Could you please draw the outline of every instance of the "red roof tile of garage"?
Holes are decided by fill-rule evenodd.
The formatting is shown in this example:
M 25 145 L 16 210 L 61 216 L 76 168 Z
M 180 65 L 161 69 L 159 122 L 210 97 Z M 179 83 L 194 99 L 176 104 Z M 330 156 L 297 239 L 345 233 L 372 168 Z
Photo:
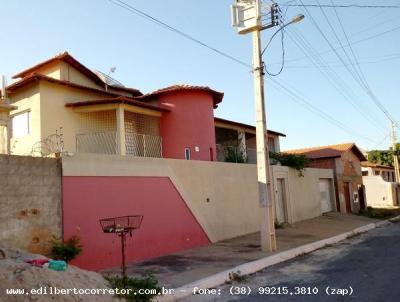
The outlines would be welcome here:
M 352 150 L 357 157 L 362 161 L 366 161 L 366 158 L 356 145 L 355 143 L 346 143 L 342 144 L 332 145 L 315 147 L 300 149 L 290 150 L 284 151 L 284 153 L 295 154 L 304 154 L 308 158 L 312 159 L 327 158 L 331 158 L 340 157 L 343 153 L 347 151 Z
M 166 93 L 184 91 L 203 91 L 211 93 L 213 97 L 214 104 L 214 108 L 216 108 L 220 102 L 222 102 L 223 97 L 224 93 L 216 91 L 207 86 L 195 86 L 183 84 L 179 84 L 177 85 L 173 85 L 165 88 L 159 89 L 153 92 L 144 95 L 139 98 L 141 98 L 145 99 L 156 96 Z

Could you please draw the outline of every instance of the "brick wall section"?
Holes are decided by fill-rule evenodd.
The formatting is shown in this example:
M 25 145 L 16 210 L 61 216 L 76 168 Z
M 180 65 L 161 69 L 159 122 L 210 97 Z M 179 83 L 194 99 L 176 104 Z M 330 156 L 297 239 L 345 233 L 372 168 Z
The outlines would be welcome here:
M 39 158 L 19 156 L 0 155 L 0 243 L 19 248 L 35 253 L 42 253 L 46 254 L 50 249 L 50 240 L 52 235 L 61 236 L 61 164 L 57 159 L 49 158 Z
M 320 159 L 310 160 L 310 161 L 307 165 L 307 167 L 313 168 L 330 169 L 334 169 L 335 167 L 335 159 L 333 158 L 329 158 L 325 159 Z

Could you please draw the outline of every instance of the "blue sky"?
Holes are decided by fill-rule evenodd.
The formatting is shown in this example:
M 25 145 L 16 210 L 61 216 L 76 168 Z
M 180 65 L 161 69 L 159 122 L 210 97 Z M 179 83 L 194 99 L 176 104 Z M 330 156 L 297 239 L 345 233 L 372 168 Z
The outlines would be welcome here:
M 117 67 L 114 77 L 126 85 L 140 89 L 144 93 L 176 83 L 184 83 L 209 86 L 225 93 L 224 101 L 215 112 L 217 116 L 254 125 L 253 86 L 252 73 L 246 68 L 133 14 L 105 0 L 70 0 L 12 1 L 0 0 L 2 13 L 0 25 L 3 30 L 0 52 L 0 73 L 10 76 L 32 65 L 66 50 L 88 67 L 107 72 L 112 65 Z M 362 148 L 388 147 L 389 122 L 351 76 L 313 24 L 307 15 L 304 21 L 288 28 L 284 44 L 286 60 L 284 71 L 275 80 L 285 86 L 289 86 L 310 103 L 342 123 L 349 132 L 335 126 L 300 105 L 284 94 L 267 78 L 265 83 L 267 104 L 268 128 L 288 134 L 282 141 L 282 149 L 287 149 L 354 141 Z M 367 80 L 374 93 L 396 119 L 400 120 L 399 92 L 400 46 L 400 9 L 343 9 L 337 11 Z M 203 41 L 251 65 L 252 48 L 251 35 L 239 36 L 230 25 L 230 0 L 176 0 L 164 1 L 124 0 L 130 4 Z M 326 79 L 291 39 L 295 35 L 301 35 L 321 57 L 339 84 L 337 91 L 332 85 L 333 78 Z M 278 70 L 281 58 L 280 36 L 277 36 L 263 58 L 273 72 Z M 309 8 L 311 14 L 332 45 L 339 46 L 335 36 L 320 9 Z M 327 16 L 340 39 L 345 43 L 344 36 L 333 9 L 325 9 Z M 355 0 L 351 3 L 378 5 L 399 5 L 398 1 L 383 0 L 379 1 Z M 288 18 L 304 11 L 298 7 L 290 7 L 286 12 L 286 6 L 281 5 Z M 263 32 L 263 41 L 265 45 L 275 28 Z M 333 0 L 338 4 L 348 4 L 348 1 Z M 345 54 L 339 48 L 338 52 L 346 62 Z M 331 4 L 331 0 L 319 0 L 324 4 Z M 316 0 L 303 0 L 314 5 Z M 345 100 L 344 91 L 349 94 Z M 290 0 L 282 0 L 282 5 Z M 390 33 L 380 34 L 393 29 Z

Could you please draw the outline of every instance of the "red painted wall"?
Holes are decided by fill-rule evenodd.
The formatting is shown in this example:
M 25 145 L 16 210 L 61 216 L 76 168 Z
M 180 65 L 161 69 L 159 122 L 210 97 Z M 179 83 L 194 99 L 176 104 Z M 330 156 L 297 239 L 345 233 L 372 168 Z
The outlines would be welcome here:
M 169 107 L 171 111 L 163 113 L 161 120 L 161 133 L 163 141 L 163 154 L 165 158 L 184 159 L 184 152 L 185 148 L 191 148 L 191 159 L 209 161 L 216 158 L 216 147 L 213 102 L 212 94 L 204 91 L 181 91 L 177 92 L 171 92 L 163 94 L 158 97 L 158 103 Z M 195 152 L 195 146 L 199 146 L 199 152 Z M 212 150 L 212 157 L 210 153 L 210 147 Z
M 104 234 L 100 226 L 99 219 L 120 216 L 139 214 L 144 215 L 141 228 L 133 233 L 133 238 L 128 237 L 126 250 L 127 260 L 131 262 L 148 259 L 191 248 L 202 246 L 211 242 L 170 180 L 164 177 L 63 177 L 63 208 L 64 238 L 66 239 L 78 232 L 82 238 L 83 253 L 71 263 L 85 269 L 98 270 L 111 267 L 119 266 L 121 262 L 121 249 L 119 236 L 112 234 Z

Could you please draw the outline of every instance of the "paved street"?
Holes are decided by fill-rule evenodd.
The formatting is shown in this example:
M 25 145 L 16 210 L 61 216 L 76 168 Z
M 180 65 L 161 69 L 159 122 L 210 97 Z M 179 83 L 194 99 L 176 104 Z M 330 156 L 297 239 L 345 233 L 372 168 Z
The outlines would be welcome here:
M 360 236 L 349 239 L 338 244 L 272 267 L 253 275 L 242 282 L 237 282 L 217 288 L 221 295 L 193 296 L 183 301 L 315 301 L 398 301 L 400 296 L 400 250 L 400 223 L 388 226 L 376 229 Z M 232 286 L 237 290 L 245 290 L 245 287 L 250 287 L 253 292 L 249 295 L 231 295 L 229 292 Z M 288 289 L 288 294 L 275 295 L 259 294 L 258 289 L 269 286 L 264 291 L 284 292 Z M 308 286 L 312 290 L 319 290 L 317 294 L 296 295 L 296 291 L 307 290 Z M 353 290 L 353 295 L 342 295 L 346 292 L 340 289 L 346 289 L 350 291 L 350 286 Z M 327 296 L 326 289 L 329 285 L 329 292 L 339 294 Z

